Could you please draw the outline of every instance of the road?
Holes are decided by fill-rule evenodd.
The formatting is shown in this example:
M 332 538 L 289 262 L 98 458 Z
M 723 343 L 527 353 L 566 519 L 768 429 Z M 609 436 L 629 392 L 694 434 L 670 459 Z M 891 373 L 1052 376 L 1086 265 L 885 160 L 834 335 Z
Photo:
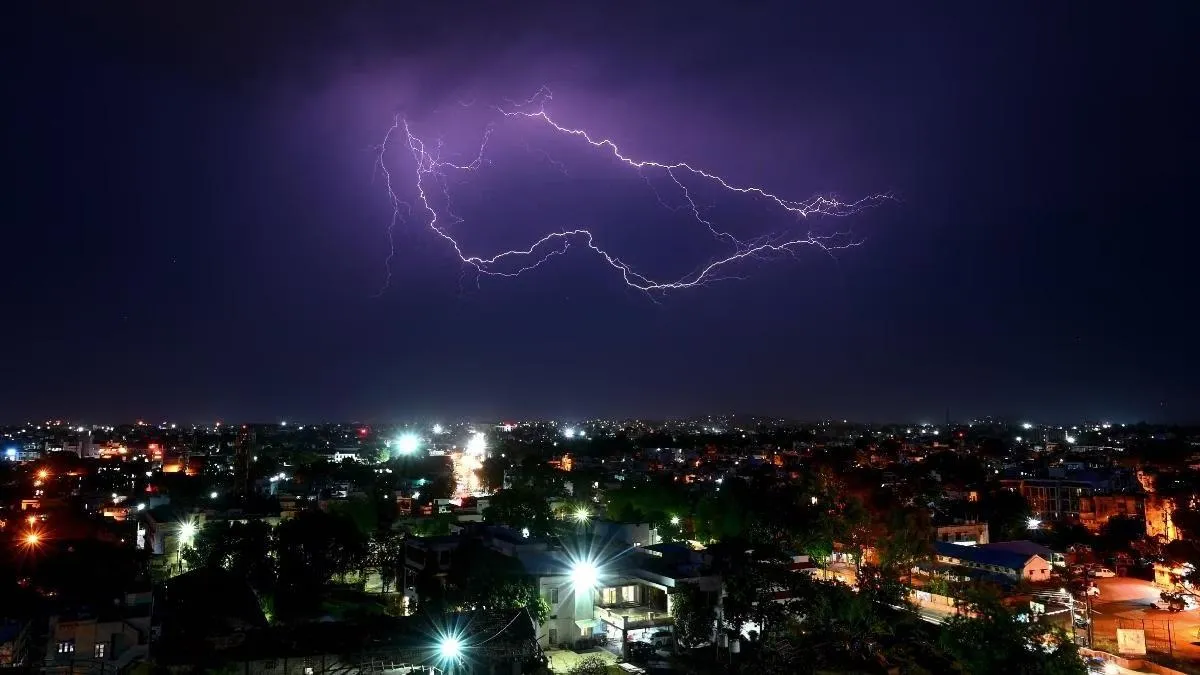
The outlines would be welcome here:
M 1097 648 L 1116 652 L 1116 632 L 1119 622 L 1123 628 L 1144 628 L 1149 651 L 1169 652 L 1178 658 L 1200 663 L 1200 610 L 1171 613 L 1153 606 L 1159 598 L 1161 590 L 1148 581 L 1124 577 L 1096 579 L 1101 594 L 1092 601 L 1093 637 Z

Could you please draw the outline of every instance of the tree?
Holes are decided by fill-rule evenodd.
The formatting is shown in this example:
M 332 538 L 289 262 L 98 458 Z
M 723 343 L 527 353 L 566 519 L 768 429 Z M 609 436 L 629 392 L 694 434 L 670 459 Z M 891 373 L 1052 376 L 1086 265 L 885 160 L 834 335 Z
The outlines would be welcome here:
M 449 571 L 446 578 L 444 603 L 449 607 L 464 610 L 526 610 L 536 626 L 544 623 L 548 619 L 550 608 L 548 602 L 540 596 L 535 578 L 527 574 L 522 563 L 517 559 L 494 550 L 475 539 L 467 539 L 462 542 L 453 554 Z
M 1019 492 L 999 487 L 992 491 L 984 494 L 980 509 L 989 523 L 989 532 L 992 539 L 998 541 L 1021 539 L 1027 536 L 1029 520 L 1032 516 L 1032 511 L 1026 499 Z
M 712 597 L 695 584 L 689 583 L 678 584 L 671 592 L 674 618 L 675 637 L 682 646 L 689 649 L 702 646 L 713 638 L 716 621 L 716 608 Z
M 892 512 L 886 535 L 879 541 L 877 549 L 879 556 L 880 566 L 899 576 L 907 575 L 911 579 L 911 569 L 919 563 L 929 559 L 932 554 L 932 525 L 928 513 L 922 509 L 910 508 Z
M 958 672 L 986 674 L 1020 673 L 1034 675 L 1082 675 L 1087 672 L 1075 646 L 1060 627 L 1040 620 L 1022 621 L 1015 613 L 1004 606 L 997 592 L 982 585 L 966 593 L 965 605 L 968 612 L 952 616 L 944 626 L 939 644 L 952 659 Z
M 319 591 L 336 577 L 342 577 L 361 566 L 366 559 L 367 541 L 352 521 L 345 517 L 320 511 L 305 511 L 294 518 L 283 522 L 277 529 L 278 545 L 279 587 L 288 602 L 309 606 L 319 599 Z
M 486 522 L 503 524 L 516 529 L 528 528 L 531 533 L 541 536 L 553 533 L 555 525 L 553 515 L 546 497 L 534 489 L 526 487 L 515 487 L 502 490 L 491 497 L 489 505 L 483 515 Z

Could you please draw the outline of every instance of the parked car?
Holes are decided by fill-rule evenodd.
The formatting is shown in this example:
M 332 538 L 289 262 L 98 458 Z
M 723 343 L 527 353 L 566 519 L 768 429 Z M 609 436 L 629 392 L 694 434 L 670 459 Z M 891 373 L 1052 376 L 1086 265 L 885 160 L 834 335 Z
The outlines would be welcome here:
M 1105 567 L 1095 567 L 1090 570 L 1090 576 L 1096 578 L 1112 578 L 1117 576 L 1115 572 Z

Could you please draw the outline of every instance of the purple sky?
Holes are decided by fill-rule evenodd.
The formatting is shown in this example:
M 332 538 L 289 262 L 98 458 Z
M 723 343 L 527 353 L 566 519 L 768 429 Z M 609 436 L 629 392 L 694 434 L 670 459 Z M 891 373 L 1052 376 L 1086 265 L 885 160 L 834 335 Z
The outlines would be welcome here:
M 1037 419 L 1192 420 L 1200 417 L 1193 329 L 1195 229 L 1186 227 L 1195 102 L 1186 74 L 1189 3 L 1160 3 L 1131 12 L 1127 5 L 988 2 L 918 8 L 894 3 L 693 3 L 682 13 L 662 4 L 522 3 L 520 12 L 497 13 L 451 2 L 407 13 L 394 3 L 295 3 L 285 15 L 259 9 L 224 12 L 147 2 L 113 6 L 41 4 L 18 25 L 31 25 L 6 140 L 23 173 L 3 212 L 5 288 L 1 411 L 4 416 L 303 419 L 355 417 L 676 415 L 726 411 L 903 420 L 995 414 Z M 392 282 L 381 297 L 390 208 L 370 152 L 400 110 L 427 136 L 473 153 L 487 104 L 529 95 L 545 84 L 556 119 L 615 140 L 633 156 L 696 164 L 796 199 L 833 191 L 846 198 L 893 190 L 901 200 L 828 227 L 848 226 L 865 244 L 832 257 L 806 250 L 792 260 L 742 266 L 739 280 L 647 301 L 594 257 L 575 250 L 516 280 L 474 279 L 419 219 L 396 229 Z M 465 221 L 456 232 L 471 251 L 489 255 L 580 224 L 603 234 L 605 245 L 642 271 L 683 274 L 717 249 L 696 223 L 659 207 L 641 179 L 596 152 L 516 122 L 497 129 L 496 164 L 453 190 Z M 747 236 L 797 225 L 759 205 L 709 192 L 703 197 L 723 223 Z M 541 157 L 541 151 L 567 166 L 567 178 Z

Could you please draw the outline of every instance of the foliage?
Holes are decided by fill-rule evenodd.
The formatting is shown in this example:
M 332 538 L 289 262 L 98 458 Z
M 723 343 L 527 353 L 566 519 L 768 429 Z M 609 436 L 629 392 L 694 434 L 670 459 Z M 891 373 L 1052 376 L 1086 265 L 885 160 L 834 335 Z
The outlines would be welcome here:
M 1027 622 L 1019 620 L 1017 614 L 1004 606 L 998 593 L 986 587 L 979 587 L 968 592 L 965 599 L 968 612 L 951 617 L 945 624 L 939 644 L 954 662 L 957 671 L 965 673 L 1024 673 L 1040 675 L 1083 675 L 1086 671 L 1076 647 L 1060 627 L 1038 620 Z
M 568 675 L 606 675 L 608 672 L 608 666 L 600 657 L 592 655 L 584 658 L 575 663 L 568 672 Z
M 676 586 L 672 591 L 672 606 L 674 618 L 675 637 L 681 645 L 687 648 L 693 648 L 701 646 L 712 639 L 716 621 L 716 609 L 714 599 L 696 584 L 684 583 Z
M 294 518 L 283 522 L 276 530 L 279 574 L 278 580 L 280 592 L 290 602 L 305 605 L 315 600 L 315 592 L 336 577 L 343 577 L 366 562 L 367 542 L 353 522 L 344 516 L 317 511 L 305 511 Z M 277 605 L 285 599 L 277 596 Z
M 518 530 L 528 528 L 532 534 L 543 536 L 555 531 L 555 522 L 547 499 L 544 494 L 531 487 L 514 487 L 498 492 L 490 498 L 489 506 L 483 513 L 486 522 L 503 524 Z
M 981 510 L 989 524 L 989 533 L 992 540 L 999 541 L 1022 539 L 1026 537 L 1028 532 L 1028 520 L 1032 515 L 1032 511 L 1026 499 L 1019 492 L 998 487 L 984 494 L 981 503 Z
M 539 625 L 547 620 L 550 610 L 549 603 L 540 596 L 535 579 L 526 573 L 522 563 L 517 559 L 494 550 L 476 540 L 469 539 L 463 541 L 453 553 L 449 570 L 443 580 L 424 572 L 415 580 L 420 602 L 425 611 L 436 613 L 447 611 L 470 610 L 526 610 L 535 624 Z
M 898 575 L 911 577 L 911 568 L 918 564 L 929 559 L 932 555 L 933 528 L 927 511 L 915 508 L 892 511 L 885 535 L 879 541 L 877 547 L 880 566 Z

